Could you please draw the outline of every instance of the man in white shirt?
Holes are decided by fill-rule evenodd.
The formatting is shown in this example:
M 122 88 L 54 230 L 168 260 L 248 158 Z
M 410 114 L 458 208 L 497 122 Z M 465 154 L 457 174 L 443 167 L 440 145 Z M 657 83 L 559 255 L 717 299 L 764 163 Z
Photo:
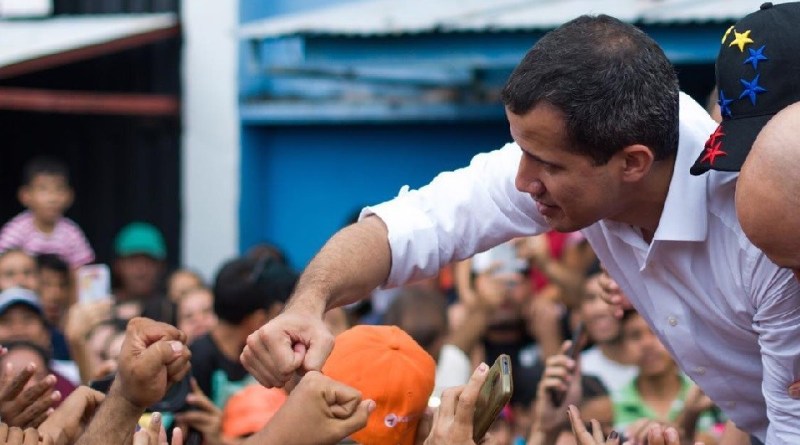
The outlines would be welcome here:
M 800 376 L 800 286 L 790 272 L 771 263 L 741 232 L 733 205 L 737 174 L 717 172 L 696 178 L 687 172 L 716 125 L 703 108 L 679 91 L 673 68 L 657 44 L 634 27 L 607 16 L 583 17 L 563 25 L 541 38 L 511 75 L 503 95 L 514 143 L 474 158 L 469 167 L 439 175 L 430 185 L 364 211 L 362 221 L 337 233 L 309 265 L 284 313 L 250 336 L 241 361 L 264 385 L 283 385 L 298 370 L 320 369 L 334 342 L 321 320 L 325 309 L 361 299 L 378 285 L 392 286 L 436 273 L 442 265 L 467 257 L 515 237 L 534 235 L 550 230 L 582 231 L 609 272 L 681 366 L 739 427 L 771 443 L 800 443 L 800 401 L 790 398 L 786 388 Z

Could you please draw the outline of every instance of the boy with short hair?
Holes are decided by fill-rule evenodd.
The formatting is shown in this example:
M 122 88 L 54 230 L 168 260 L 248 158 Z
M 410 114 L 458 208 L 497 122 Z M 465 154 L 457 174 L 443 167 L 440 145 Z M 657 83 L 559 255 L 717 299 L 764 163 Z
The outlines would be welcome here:
M 224 406 L 228 398 L 249 384 L 255 383 L 239 360 L 247 340 L 248 335 L 279 314 L 292 291 L 298 276 L 286 266 L 272 259 L 257 259 L 239 258 L 226 262 L 217 274 L 213 288 L 214 298 L 214 310 L 219 321 L 208 334 L 199 337 L 190 346 L 192 354 L 192 373 L 202 391 L 220 408 Z
M 36 264 L 38 268 L 38 294 L 43 307 L 45 317 L 51 326 L 63 330 L 67 312 L 74 302 L 74 296 L 72 290 L 72 279 L 68 263 L 56 254 L 42 254 L 36 257 Z
M 94 253 L 82 231 L 75 222 L 63 215 L 73 202 L 74 194 L 69 184 L 69 173 L 65 164 L 57 159 L 46 157 L 38 157 L 28 162 L 23 171 L 23 183 L 18 192 L 19 200 L 26 210 L 5 224 L 0 232 L 0 252 L 12 248 L 19 248 L 31 254 L 53 253 L 66 259 L 74 269 L 94 261 Z

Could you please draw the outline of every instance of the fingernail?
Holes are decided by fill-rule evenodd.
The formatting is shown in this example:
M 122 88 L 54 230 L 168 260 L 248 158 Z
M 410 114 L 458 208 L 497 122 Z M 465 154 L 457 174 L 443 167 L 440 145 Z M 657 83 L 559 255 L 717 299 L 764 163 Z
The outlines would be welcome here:
M 477 369 L 480 374 L 483 374 L 487 372 L 488 370 L 488 365 L 484 363 L 481 363 L 478 367 L 478 369 Z
M 61 393 L 58 391 L 54 391 L 51 395 L 51 400 L 56 401 L 60 400 L 61 396 Z
M 183 351 L 183 345 L 181 342 L 177 341 L 171 341 L 170 344 L 171 347 L 174 352 L 178 353 Z
M 161 413 L 159 412 L 154 412 L 151 418 L 151 424 L 153 424 L 157 425 L 161 423 Z
M 54 375 L 51 374 L 46 377 L 46 383 L 49 384 L 55 384 L 57 379 L 56 378 Z
M 619 435 L 616 431 L 612 431 L 609 436 L 609 439 L 614 440 L 618 438 L 619 436 Z
M 30 372 L 32 372 L 36 370 L 36 365 L 33 363 L 29 363 L 26 367 L 25 369 Z
M 372 413 L 375 410 L 376 406 L 376 402 L 373 400 L 369 400 L 367 406 L 368 413 Z
M 678 436 L 677 432 L 673 428 L 669 428 L 666 432 L 667 437 L 669 441 L 676 441 L 678 440 Z

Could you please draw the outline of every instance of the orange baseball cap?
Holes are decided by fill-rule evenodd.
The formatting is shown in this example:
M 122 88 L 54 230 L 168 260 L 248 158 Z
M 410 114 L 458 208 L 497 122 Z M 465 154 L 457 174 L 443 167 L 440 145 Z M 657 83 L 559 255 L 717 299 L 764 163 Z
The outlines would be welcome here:
M 222 434 L 228 438 L 238 438 L 251 435 L 261 430 L 271 419 L 287 399 L 285 391 L 279 388 L 266 388 L 257 384 L 253 384 L 246 387 L 229 398 L 223 411 L 222 426 Z
M 363 399 L 373 399 L 376 403 L 376 409 L 371 413 L 366 427 L 350 436 L 353 440 L 363 445 L 413 445 L 418 424 L 428 405 L 428 399 L 433 391 L 436 365 L 434 359 L 404 331 L 395 326 L 375 326 L 359 325 L 336 336 L 334 349 L 323 367 L 324 374 L 361 392 Z

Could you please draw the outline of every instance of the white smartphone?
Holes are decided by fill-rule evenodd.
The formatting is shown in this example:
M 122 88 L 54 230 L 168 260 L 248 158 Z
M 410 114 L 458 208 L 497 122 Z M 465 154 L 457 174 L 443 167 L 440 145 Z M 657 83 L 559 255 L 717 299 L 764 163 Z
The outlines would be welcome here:
M 104 264 L 93 264 L 80 267 L 77 271 L 77 278 L 78 296 L 79 302 L 83 303 L 92 302 L 104 299 L 109 298 L 111 294 L 111 281 L 110 270 L 108 266 Z

